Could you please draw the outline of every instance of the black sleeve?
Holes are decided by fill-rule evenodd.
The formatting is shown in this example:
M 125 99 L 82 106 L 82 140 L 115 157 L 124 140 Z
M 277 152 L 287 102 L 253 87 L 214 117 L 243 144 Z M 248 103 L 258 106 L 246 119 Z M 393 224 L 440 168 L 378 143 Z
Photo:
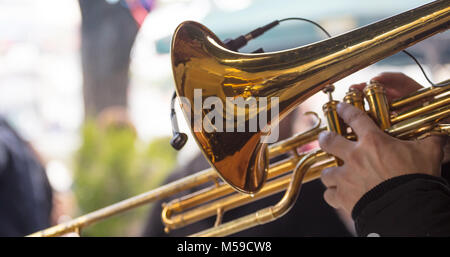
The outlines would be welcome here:
M 357 203 L 352 211 L 352 215 L 358 236 L 366 236 L 370 235 L 381 236 L 450 236 L 450 188 L 448 182 L 442 178 L 423 174 L 411 174 L 393 178 L 382 183 L 377 186 L 364 195 Z
M 0 140 L 0 179 L 2 175 L 7 166 L 9 156 L 6 148 L 2 142 Z

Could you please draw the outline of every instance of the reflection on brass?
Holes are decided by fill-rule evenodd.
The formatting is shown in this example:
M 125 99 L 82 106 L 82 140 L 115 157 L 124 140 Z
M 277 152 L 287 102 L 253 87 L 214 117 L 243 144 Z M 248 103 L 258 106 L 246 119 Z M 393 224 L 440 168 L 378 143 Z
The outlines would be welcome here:
M 448 86 L 440 87 L 432 87 L 424 88 L 415 92 L 411 94 L 395 100 L 391 105 L 392 110 L 401 108 L 409 105 L 410 104 L 416 104 L 420 101 L 422 101 L 440 94 L 444 92 L 446 92 L 450 89 L 450 85 L 446 85 Z M 445 83 L 447 81 L 445 81 L 441 83 Z
M 243 230 L 253 227 L 257 225 L 261 225 L 279 218 L 288 212 L 292 208 L 296 201 L 300 191 L 305 175 L 312 166 L 318 162 L 323 161 L 330 157 L 329 155 L 319 149 L 318 151 L 308 154 L 302 158 L 294 169 L 290 182 L 282 199 L 275 205 L 260 210 L 256 212 L 221 225 L 198 233 L 191 236 L 200 236 L 204 237 L 209 236 L 224 236 L 236 233 Z
M 203 25 L 193 22 L 182 23 L 176 30 L 172 43 L 172 62 L 177 94 L 193 101 L 194 89 L 202 89 L 203 97 L 216 96 L 223 100 L 227 97 L 279 97 L 281 119 L 306 99 L 330 84 L 348 75 L 432 35 L 448 29 L 450 18 L 450 1 L 444 0 L 434 2 L 336 37 L 306 46 L 280 52 L 257 54 L 242 54 L 225 49 L 219 39 Z M 196 141 L 213 167 L 131 198 L 82 216 L 73 220 L 35 233 L 29 236 L 57 236 L 76 231 L 78 233 L 86 226 L 144 204 L 168 198 L 173 195 L 222 178 L 224 182 L 175 200 L 165 205 L 162 216 L 168 230 L 184 226 L 206 217 L 219 214 L 216 226 L 193 236 L 225 236 L 276 219 L 287 213 L 295 202 L 302 184 L 318 177 L 324 168 L 332 166 L 334 158 L 318 149 L 309 153 L 297 153 L 298 148 L 316 140 L 319 133 L 327 129 L 319 124 L 310 130 L 269 146 L 260 143 L 261 132 L 223 132 L 211 133 L 193 131 Z M 405 139 L 421 138 L 432 135 L 449 135 L 450 125 L 438 123 L 450 115 L 450 108 L 447 97 L 442 97 L 450 88 L 450 87 L 425 89 L 389 104 L 375 96 L 369 113 L 382 114 L 381 127 L 394 124 L 383 129 L 390 135 Z M 281 191 L 286 191 L 279 203 L 233 221 L 222 223 L 221 218 L 229 210 Z M 390 113 L 385 111 L 409 107 L 416 105 L 397 116 L 397 122 L 392 122 Z M 284 159 L 269 166 L 269 159 L 293 152 Z M 187 117 L 195 111 L 185 104 L 181 106 Z M 431 107 L 422 105 L 423 99 L 432 98 Z M 349 134 L 346 138 L 355 139 L 355 134 Z M 204 119 L 206 114 L 204 109 L 201 114 Z M 369 98 L 376 92 L 368 92 Z M 189 123 L 192 130 L 196 124 Z
M 352 105 L 361 110 L 364 110 L 364 97 L 361 91 L 357 89 L 351 88 L 350 88 L 348 92 L 346 94 L 343 100 L 344 102 Z
M 369 114 L 383 131 L 391 126 L 389 106 L 385 92 L 384 88 L 381 84 L 372 82 L 364 89 L 364 93 L 369 106 Z
M 188 98 L 192 104 L 194 101 L 194 89 L 201 90 L 203 99 L 212 96 L 220 98 L 223 104 L 227 98 L 279 97 L 279 112 L 281 120 L 302 102 L 328 85 L 441 31 L 445 31 L 449 25 L 449 1 L 436 1 L 431 3 L 335 37 L 302 47 L 271 53 L 248 54 L 235 52 L 226 49 L 216 35 L 204 26 L 196 22 L 188 21 L 179 25 L 174 34 L 171 49 L 173 73 L 178 96 Z M 263 127 L 256 132 L 206 132 L 205 130 L 195 131 L 200 126 L 199 122 L 213 123 L 209 119 L 207 110 L 201 110 L 201 120 L 187 120 L 196 141 L 206 158 L 225 181 L 237 190 L 246 193 L 254 193 L 261 189 L 266 176 L 268 159 L 264 152 L 268 145 L 260 143 Z M 196 112 L 194 104 L 181 106 L 186 117 L 194 117 Z M 269 106 L 264 111 L 270 112 L 273 106 Z M 249 124 L 249 116 L 243 118 Z M 248 108 L 258 113 L 262 111 Z M 269 125 L 273 122 L 268 118 Z M 225 125 L 225 112 L 223 117 Z
M 348 133 L 347 132 L 346 130 L 347 126 L 339 116 L 337 112 L 337 107 L 338 101 L 332 100 L 331 94 L 331 92 L 329 97 L 330 101 L 324 104 L 322 108 L 323 110 L 324 116 L 326 117 L 327 121 L 327 125 L 328 131 L 331 131 L 344 136 Z M 339 166 L 343 165 L 343 161 L 339 158 L 335 158 L 335 165 Z
M 394 116 L 391 116 L 391 123 L 397 123 L 404 120 L 408 119 L 408 118 L 416 116 L 418 112 L 419 113 L 422 112 L 422 113 L 427 111 L 430 110 L 430 111 L 440 107 L 449 105 L 450 103 L 450 95 L 446 95 L 442 99 L 438 99 L 430 101 L 427 105 L 415 107 L 410 109 L 406 112 L 400 113 Z
M 344 135 L 346 126 L 342 120 L 338 115 L 337 110 L 337 104 L 340 102 L 334 100 L 324 104 L 322 108 L 324 113 L 325 118 L 326 116 L 328 126 L 328 130 L 331 131 L 338 133 L 336 134 Z

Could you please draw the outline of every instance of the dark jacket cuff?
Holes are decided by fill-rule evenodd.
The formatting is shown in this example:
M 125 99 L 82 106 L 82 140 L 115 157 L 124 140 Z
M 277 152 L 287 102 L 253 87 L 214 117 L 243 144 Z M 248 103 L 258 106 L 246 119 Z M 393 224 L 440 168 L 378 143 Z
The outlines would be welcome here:
M 357 202 L 352 211 L 352 217 L 355 221 L 361 213 L 365 207 L 374 201 L 380 198 L 386 193 L 395 188 L 410 181 L 417 179 L 421 179 L 434 180 L 443 184 L 448 185 L 447 181 L 445 179 L 438 177 L 425 174 L 407 174 L 409 175 L 404 175 L 392 178 L 385 181 L 376 186 L 361 197 L 361 199 Z

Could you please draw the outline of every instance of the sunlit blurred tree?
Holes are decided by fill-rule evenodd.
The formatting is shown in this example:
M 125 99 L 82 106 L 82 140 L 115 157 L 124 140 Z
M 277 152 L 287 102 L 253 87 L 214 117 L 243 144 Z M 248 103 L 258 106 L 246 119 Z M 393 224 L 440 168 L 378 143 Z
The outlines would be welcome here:
M 82 144 L 75 158 L 75 182 L 74 191 L 78 201 L 80 213 L 86 213 L 117 202 L 156 187 L 165 179 L 168 171 L 172 169 L 175 162 L 176 152 L 170 147 L 169 138 L 163 138 L 152 141 L 148 146 L 137 140 L 133 129 L 121 126 L 103 128 L 95 122 L 87 121 L 82 132 Z M 145 214 L 148 209 L 148 205 L 106 220 L 82 230 L 82 236 L 138 236 L 145 221 Z
M 175 162 L 175 153 L 170 147 L 168 138 L 156 140 L 146 146 L 137 139 L 134 127 L 125 115 L 127 107 L 130 57 L 130 53 L 139 28 L 139 23 L 133 15 L 133 11 L 137 4 L 143 4 L 143 1 L 109 0 L 78 0 L 82 16 L 81 37 L 81 55 L 83 78 L 83 88 L 85 119 L 85 124 L 82 131 L 82 144 L 75 158 L 75 182 L 74 191 L 79 204 L 80 214 L 92 211 L 143 192 L 160 184 Z M 141 208 L 116 218 L 112 218 L 86 229 L 82 234 L 89 236 L 111 236 L 138 235 L 145 208 Z M 107 115 L 102 118 L 102 113 L 106 112 L 112 108 L 119 108 Z M 146 13 L 151 9 L 149 4 Z

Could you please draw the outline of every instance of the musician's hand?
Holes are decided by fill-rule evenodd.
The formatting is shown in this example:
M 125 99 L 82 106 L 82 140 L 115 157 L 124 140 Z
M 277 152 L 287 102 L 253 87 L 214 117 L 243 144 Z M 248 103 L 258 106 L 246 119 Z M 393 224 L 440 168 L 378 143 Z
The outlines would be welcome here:
M 409 77 L 402 73 L 385 72 L 371 79 L 371 81 L 375 81 L 381 83 L 385 89 L 387 98 L 391 102 L 396 99 L 399 98 L 423 88 L 421 85 Z M 444 156 L 442 160 L 442 163 L 450 162 L 450 139 L 444 147 Z M 350 86 L 357 89 L 363 90 L 367 83 L 361 83 Z M 443 123 L 450 123 L 450 118 L 447 118 L 441 121 Z M 424 98 L 421 102 L 430 101 L 433 98 Z M 406 106 L 396 111 L 398 112 L 409 108 Z M 416 101 L 414 104 L 418 104 Z
M 319 144 L 323 150 L 343 160 L 344 164 L 338 167 L 327 168 L 322 173 L 321 180 L 327 188 L 324 194 L 325 201 L 334 208 L 341 208 L 349 215 L 357 201 L 367 192 L 377 185 L 386 180 L 397 176 L 416 173 L 423 173 L 440 177 L 443 141 L 438 137 L 431 137 L 418 141 L 405 141 L 391 137 L 378 128 L 371 118 L 362 111 L 346 103 L 340 103 L 337 108 L 338 113 L 345 123 L 349 125 L 358 137 L 358 141 L 351 141 L 333 132 L 322 132 L 319 136 Z

